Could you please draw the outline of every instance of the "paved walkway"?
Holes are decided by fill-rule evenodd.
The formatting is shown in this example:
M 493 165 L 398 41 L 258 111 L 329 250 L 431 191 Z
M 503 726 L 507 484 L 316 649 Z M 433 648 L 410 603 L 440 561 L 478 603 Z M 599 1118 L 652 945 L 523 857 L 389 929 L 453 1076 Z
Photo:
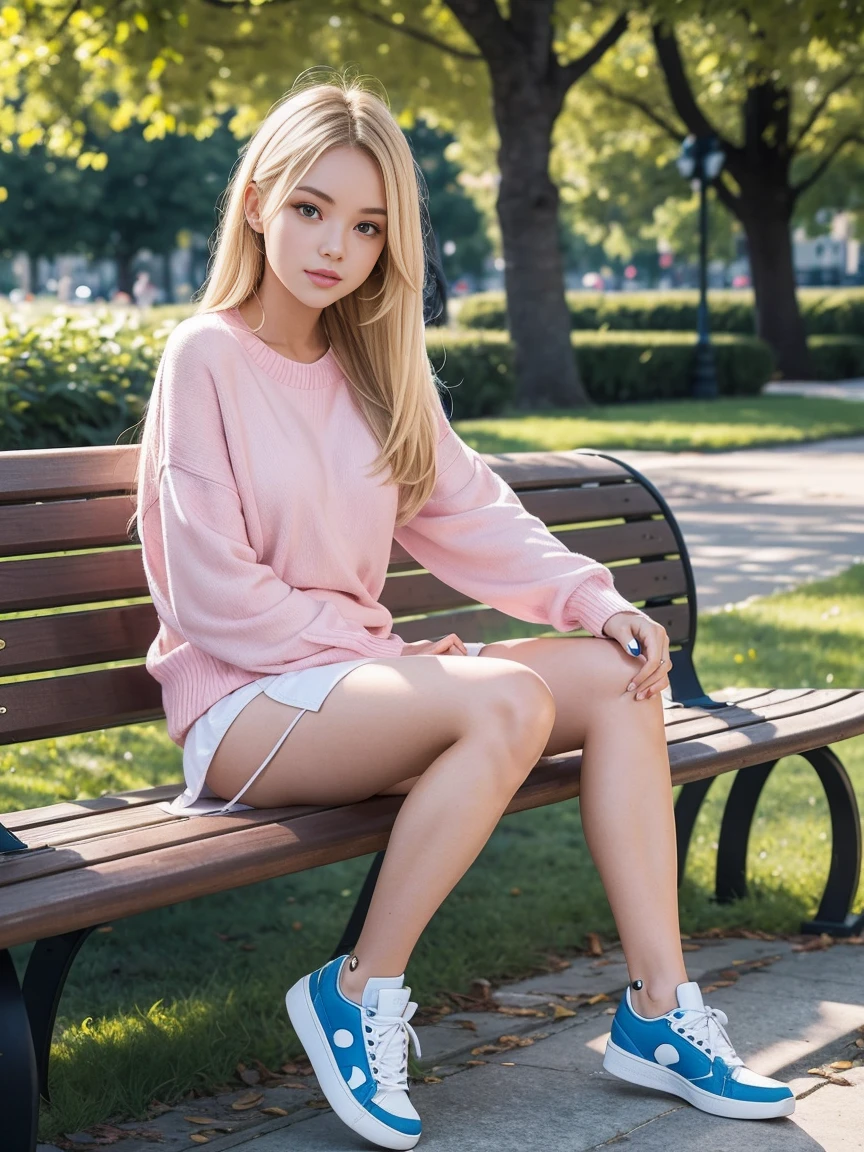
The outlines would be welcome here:
M 864 559 L 864 438 L 849 438 L 800 445 L 705 454 L 692 452 L 672 453 L 621 450 L 610 453 L 633 465 L 657 485 L 679 520 L 694 564 L 699 610 L 715 609 L 836 573 Z
M 762 394 L 786 395 L 802 395 L 820 398 L 841 399 L 856 401 L 864 401 L 864 380 L 857 379 L 832 382 L 813 382 L 777 381 L 771 382 L 763 387 Z
M 707 1003 L 728 1013 L 728 1032 L 740 1055 L 756 1071 L 788 1082 L 797 1096 L 793 1116 L 757 1122 L 716 1118 L 673 1096 L 627 1084 L 601 1068 L 612 1012 L 628 980 L 618 949 L 597 960 L 585 956 L 551 974 L 528 979 L 500 990 L 488 1004 L 491 1011 L 453 1014 L 419 1029 L 427 1080 L 412 1087 L 412 1097 L 424 1123 L 423 1152 L 586 1152 L 621 1143 L 637 1152 L 666 1152 L 700 1147 L 715 1152 L 854 1152 L 860 1152 L 864 1118 L 864 947 L 842 942 L 816 952 L 795 951 L 793 942 L 768 939 L 689 940 L 686 955 L 689 976 L 699 981 Z M 346 1128 L 324 1104 L 313 1079 L 296 1075 L 213 1099 L 188 1102 L 152 1120 L 120 1126 L 144 1131 L 112 1145 L 116 1152 L 152 1152 L 161 1146 L 174 1152 L 205 1146 L 190 1139 L 193 1132 L 214 1152 L 240 1147 L 259 1152 L 368 1152 L 370 1146 Z M 253 1109 L 237 1112 L 230 1105 L 254 1099 Z M 850 1062 L 850 1068 L 829 1069 L 834 1061 Z M 816 1067 L 835 1079 L 809 1074 Z

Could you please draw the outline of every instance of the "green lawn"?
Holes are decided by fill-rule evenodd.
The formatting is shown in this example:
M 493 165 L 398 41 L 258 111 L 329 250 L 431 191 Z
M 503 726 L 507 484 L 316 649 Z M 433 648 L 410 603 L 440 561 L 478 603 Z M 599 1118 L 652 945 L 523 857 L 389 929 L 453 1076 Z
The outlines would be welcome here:
M 193 1088 L 209 1091 L 232 1082 L 236 1063 L 257 1058 L 274 1068 L 299 1051 L 282 1009 L 284 991 L 293 980 L 328 958 L 369 864 L 366 858 L 227 892 L 121 921 L 90 938 L 76 961 L 60 1007 L 52 1070 L 53 1108 L 43 1111 L 41 1140 L 81 1129 L 102 1119 L 143 1117 L 150 1100 L 174 1101 Z M 436 915 L 413 955 L 407 977 L 421 1004 L 433 1004 L 443 990 L 464 991 L 476 976 L 498 981 L 526 974 L 548 952 L 582 948 L 586 930 L 615 939 L 611 913 L 583 840 L 577 801 L 505 818 L 475 865 Z M 737 925 L 791 933 L 815 910 L 830 858 L 828 811 L 815 776 L 801 758 L 788 758 L 765 789 L 750 849 L 752 892 L 745 901 L 723 907 L 711 903 L 711 881 L 722 800 L 732 782 L 732 773 L 717 779 L 698 823 L 681 900 L 683 932 Z M 709 692 L 732 686 L 864 686 L 864 564 L 836 578 L 752 603 L 742 610 L 702 616 L 697 646 L 699 671 Z M 161 722 L 0 749 L 0 811 L 181 779 L 181 757 Z M 864 792 L 864 736 L 837 746 L 861 796 Z M 512 634 L 535 634 L 537 630 L 514 620 Z M 19 964 L 29 950 L 13 950 Z
M 864 436 L 864 403 L 799 396 L 770 395 L 754 397 L 726 397 L 711 401 L 685 400 L 597 407 L 583 413 L 568 409 L 555 409 L 541 415 L 518 413 L 492 418 L 455 421 L 454 426 L 462 439 L 480 453 L 568 450 L 585 447 L 607 450 L 630 449 L 717 451 L 766 445 L 792 444 L 832 437 Z

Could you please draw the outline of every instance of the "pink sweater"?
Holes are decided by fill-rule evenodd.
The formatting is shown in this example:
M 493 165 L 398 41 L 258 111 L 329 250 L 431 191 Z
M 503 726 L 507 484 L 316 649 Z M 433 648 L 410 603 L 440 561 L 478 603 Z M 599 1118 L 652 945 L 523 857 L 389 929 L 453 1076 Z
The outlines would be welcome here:
M 255 336 L 236 309 L 186 318 L 170 333 L 158 368 L 146 421 L 154 441 L 139 478 L 137 522 L 147 580 L 161 626 L 147 653 L 146 668 L 161 684 L 169 738 L 182 747 L 192 723 L 224 695 L 260 677 L 359 657 L 400 657 L 404 641 L 391 631 L 392 615 L 380 602 L 394 537 L 419 563 L 454 588 L 513 617 L 564 632 L 584 627 L 597 636 L 612 613 L 638 610 L 615 591 L 610 570 L 561 544 L 538 518 L 528 513 L 510 487 L 453 431 L 441 409 L 437 487 L 413 520 L 395 532 L 396 487 L 363 475 L 377 454 L 378 444 L 351 398 L 350 387 L 332 349 L 311 365 L 286 359 Z

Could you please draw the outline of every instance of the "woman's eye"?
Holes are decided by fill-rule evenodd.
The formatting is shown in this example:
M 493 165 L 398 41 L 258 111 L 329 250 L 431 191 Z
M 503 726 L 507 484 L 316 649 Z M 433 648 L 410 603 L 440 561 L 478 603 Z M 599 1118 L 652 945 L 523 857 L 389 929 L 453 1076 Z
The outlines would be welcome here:
M 303 209 L 309 208 L 314 213 L 319 211 L 317 206 L 308 203 L 304 203 L 295 206 L 303 215 L 303 219 L 313 219 L 313 216 L 303 214 Z M 364 222 L 357 227 L 371 227 L 374 231 L 361 233 L 366 236 L 375 235 L 379 234 L 382 229 L 372 222 Z

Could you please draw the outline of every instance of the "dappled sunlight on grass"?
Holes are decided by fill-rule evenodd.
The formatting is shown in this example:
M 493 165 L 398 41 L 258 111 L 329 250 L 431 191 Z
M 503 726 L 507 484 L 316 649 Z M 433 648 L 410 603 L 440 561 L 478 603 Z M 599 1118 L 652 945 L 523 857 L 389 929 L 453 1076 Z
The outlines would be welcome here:
M 796 443 L 830 437 L 864 435 L 864 405 L 841 400 L 775 395 L 745 398 L 723 397 L 710 401 L 681 400 L 596 407 L 586 411 L 559 408 L 543 415 L 515 414 L 491 418 L 454 421 L 454 428 L 465 442 L 481 453 L 570 450 L 585 447 L 647 449 L 674 451 L 699 450 L 723 450 L 773 444 Z

